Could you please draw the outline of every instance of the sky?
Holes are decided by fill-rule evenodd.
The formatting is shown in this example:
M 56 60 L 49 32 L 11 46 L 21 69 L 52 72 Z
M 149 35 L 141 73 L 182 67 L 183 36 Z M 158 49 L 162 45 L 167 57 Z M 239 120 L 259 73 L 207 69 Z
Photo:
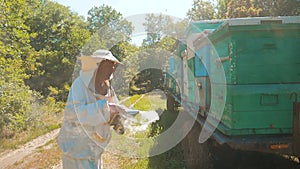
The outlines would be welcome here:
M 173 16 L 182 19 L 185 17 L 188 10 L 192 8 L 193 0 L 52 0 L 59 3 L 65 6 L 69 6 L 71 10 L 77 12 L 78 14 L 86 17 L 88 12 L 92 7 L 96 6 L 100 6 L 104 4 L 111 6 L 125 17 L 128 17 L 134 15 L 145 13 L 160 13 Z
M 104 4 L 111 6 L 114 9 L 122 14 L 124 18 L 133 23 L 135 29 L 131 38 L 133 43 L 139 46 L 142 42 L 146 35 L 144 26 L 142 25 L 145 21 L 145 14 L 154 13 L 167 15 L 171 16 L 175 20 L 180 20 L 186 18 L 186 13 L 187 15 L 188 10 L 192 8 L 193 0 L 52 0 L 70 8 L 70 10 L 78 13 L 78 14 L 87 18 L 88 11 L 95 6 L 101 6 Z

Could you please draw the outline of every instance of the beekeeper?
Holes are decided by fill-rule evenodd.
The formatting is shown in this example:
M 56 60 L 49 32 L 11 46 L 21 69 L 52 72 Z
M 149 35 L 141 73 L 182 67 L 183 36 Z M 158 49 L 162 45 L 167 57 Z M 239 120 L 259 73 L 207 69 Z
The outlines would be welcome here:
M 117 103 L 118 101 L 113 90 L 110 85 L 110 81 L 116 65 L 120 63 L 113 55 L 110 51 L 104 50 L 96 50 L 92 56 L 82 56 L 79 58 L 81 61 L 81 69 L 79 77 L 75 79 L 71 87 L 66 105 L 62 127 L 59 134 L 58 143 L 62 151 L 63 169 L 72 169 L 76 168 L 83 169 L 96 169 L 101 168 L 101 155 L 109 142 L 111 137 L 110 128 L 109 124 L 107 123 L 114 113 L 116 113 L 113 109 L 108 106 L 109 101 Z

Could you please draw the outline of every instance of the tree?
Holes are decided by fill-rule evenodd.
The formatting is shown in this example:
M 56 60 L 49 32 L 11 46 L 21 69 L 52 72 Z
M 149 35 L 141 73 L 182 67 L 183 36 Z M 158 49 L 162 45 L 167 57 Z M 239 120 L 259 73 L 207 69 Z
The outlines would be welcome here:
M 263 16 L 263 9 L 258 5 L 256 0 L 252 0 L 236 1 L 231 0 L 228 4 L 228 10 L 226 14 L 226 17 L 229 18 L 234 18 L 251 17 L 256 17 Z
M 298 0 L 267 0 L 263 1 L 258 1 L 259 5 L 263 10 L 262 15 L 265 16 L 296 16 L 300 15 L 300 1 Z
M 116 58 L 120 60 L 121 61 L 125 59 L 125 58 L 138 51 L 138 48 L 135 46 L 126 41 L 122 41 L 112 47 L 110 50 Z
M 194 3 L 192 9 L 190 9 L 186 16 L 191 20 L 195 20 L 214 19 L 212 18 L 219 19 L 235 18 L 246 17 L 253 17 L 274 16 L 296 16 L 300 14 L 300 0 L 245 0 L 241 1 L 233 0 L 216 0 L 216 5 L 212 5 L 211 1 L 199 0 L 194 0 Z
M 214 19 L 215 15 L 215 8 L 211 2 L 210 1 L 202 0 L 194 0 L 192 8 L 188 11 L 187 16 L 189 20 L 195 20 L 193 21 L 202 20 L 209 20 Z
M 71 77 L 77 57 L 80 53 L 81 48 L 90 35 L 86 29 L 87 25 L 84 21 L 83 17 L 79 17 L 76 13 L 71 12 L 68 8 L 54 2 L 48 1 L 43 4 L 43 5 L 36 9 L 34 15 L 26 20 L 26 24 L 30 27 L 30 33 L 36 35 L 31 38 L 30 45 L 35 49 L 37 60 L 40 66 L 38 71 L 27 81 L 31 88 L 40 92 L 47 97 L 50 93 L 58 100 L 64 100 L 67 98 L 68 88 L 71 82 Z
M 228 2 L 229 4 L 230 0 L 217 0 L 217 5 L 216 9 L 217 7 L 216 19 L 224 19 L 226 18 L 226 14 L 228 10 L 227 5 L 228 7 Z
M 88 30 L 92 33 L 92 37 L 87 41 L 82 50 L 82 54 L 87 55 L 91 55 L 95 50 L 100 49 L 105 49 L 110 50 L 113 54 L 117 58 L 125 64 L 116 69 L 118 70 L 122 69 L 123 70 L 115 72 L 115 76 L 120 78 L 114 78 L 113 85 L 118 95 L 124 95 L 124 92 L 128 90 L 127 83 L 131 77 L 129 76 L 134 70 L 138 66 L 132 64 L 139 60 L 135 56 L 135 54 L 138 50 L 136 46 L 130 44 L 131 36 L 133 29 L 132 23 L 123 18 L 122 14 L 111 7 L 106 5 L 103 5 L 99 7 L 93 7 L 88 13 L 87 24 L 88 22 Z M 132 66 L 125 67 L 129 65 Z
M 117 11 L 111 7 L 106 5 L 103 5 L 99 7 L 93 7 L 90 11 L 89 9 L 88 15 L 89 15 L 87 19 L 88 29 L 93 35 L 92 39 L 87 43 L 82 52 L 87 55 L 90 55 L 94 51 L 100 48 L 109 49 L 123 41 L 129 41 L 133 30 L 132 24 L 123 18 L 122 14 Z
M 142 25 L 146 27 L 147 36 L 146 39 L 143 40 L 142 46 L 145 47 L 150 47 L 154 44 L 158 42 L 165 37 L 177 37 L 177 36 L 182 34 L 182 29 L 179 28 L 179 26 L 183 26 L 180 24 L 180 20 L 175 23 L 174 19 L 169 16 L 160 14 L 159 15 L 155 14 L 147 14 L 145 20 L 147 21 Z
M 37 6 L 33 0 L 28 2 L 24 0 L 18 0 L 14 2 L 4 1 L 3 0 L 0 9 L 0 23 L 1 27 L 0 34 L 1 38 L 0 47 L 0 56 L 6 59 L 12 59 L 17 60 L 22 63 L 22 68 L 25 68 L 25 72 L 29 72 L 35 69 L 33 48 L 29 45 L 30 39 L 36 35 L 29 32 L 30 28 L 25 22 L 28 18 L 32 17 L 33 13 L 33 8 Z M 23 7 L 28 5 L 28 8 Z
M 230 0 L 227 5 L 227 9 L 226 18 L 250 17 L 272 16 L 288 16 L 299 15 L 300 13 L 300 1 L 296 0 L 267 0 L 263 1 L 259 0 L 250 0 L 240 1 Z
M 183 39 L 185 36 L 185 32 L 189 23 L 188 19 L 183 19 L 183 20 L 176 22 L 175 25 L 176 38 L 179 39 Z
M 139 67 L 139 63 L 140 59 L 138 55 L 139 49 L 134 45 L 133 45 L 126 41 L 122 41 L 117 44 L 110 49 L 110 50 L 113 54 L 117 58 L 124 64 L 122 65 L 118 65 L 118 66 L 114 75 L 116 78 L 113 79 L 112 84 L 114 87 L 119 96 L 127 96 L 129 92 L 129 89 L 128 85 L 136 72 L 138 71 Z
M 156 68 L 154 69 L 146 70 L 142 70 L 144 73 L 139 72 L 135 77 L 135 80 L 131 81 L 131 82 L 139 85 L 140 87 L 144 85 L 149 86 L 152 90 L 153 84 L 159 84 L 157 80 L 163 78 L 159 76 L 161 75 L 155 73 L 157 68 L 159 70 L 164 68 L 167 57 L 171 55 L 176 49 L 176 40 L 183 37 L 186 27 L 188 20 L 184 20 L 180 21 L 180 20 L 173 21 L 177 18 L 172 18 L 168 16 L 160 14 L 158 15 L 152 14 L 148 14 L 145 19 L 146 21 L 143 25 L 146 27 L 147 35 L 142 44 L 142 47 L 138 54 L 139 58 L 139 62 L 140 68 Z M 142 80 L 142 84 L 137 83 Z M 149 91 L 144 89 L 143 89 L 145 91 Z
M 88 11 L 88 19 L 87 17 L 88 28 L 92 34 L 96 32 L 101 28 L 108 26 L 113 26 L 113 24 L 115 24 L 120 23 L 123 18 L 121 13 L 116 11 L 116 10 L 111 7 L 106 5 L 103 5 L 99 7 L 94 7 Z
M 5 125 L 6 130 L 23 130 L 30 124 L 32 120 L 30 116 L 32 107 L 30 106 L 34 100 L 33 92 L 25 85 L 24 80 L 30 77 L 27 72 L 30 72 L 36 69 L 34 57 L 35 53 L 29 43 L 31 38 L 32 38 L 36 35 L 30 32 L 30 28 L 26 25 L 25 21 L 33 16 L 33 8 L 39 5 L 36 1 L 16 0 L 14 2 L 8 1 L 1 1 L 0 10 L 0 37 L 1 35 L 0 44 L 0 120 L 0 137 L 2 137 L 3 132 L 3 128 Z
M 130 92 L 131 94 L 136 93 L 140 93 L 150 92 L 153 88 L 158 88 L 162 89 L 162 70 L 166 62 L 166 58 L 174 52 L 175 48 L 176 39 L 183 36 L 185 28 L 183 20 L 175 23 L 172 17 L 159 14 L 148 14 L 145 19 L 146 21 L 143 25 L 145 26 L 147 33 L 147 37 L 143 41 L 142 46 L 133 58 L 138 58 L 136 61 L 137 68 L 133 68 L 135 69 L 130 71 L 135 73 L 129 80 L 130 88 L 131 86 Z

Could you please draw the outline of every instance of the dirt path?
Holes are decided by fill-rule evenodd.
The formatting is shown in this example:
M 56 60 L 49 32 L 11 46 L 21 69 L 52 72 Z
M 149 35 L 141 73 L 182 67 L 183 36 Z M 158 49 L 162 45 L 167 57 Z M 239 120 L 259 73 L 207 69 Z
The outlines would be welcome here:
M 58 135 L 59 131 L 59 129 L 56 129 L 44 135 L 40 136 L 37 138 L 27 143 L 21 147 L 17 149 L 12 151 L 8 151 L 1 154 L 0 159 L 0 169 L 4 169 L 7 168 L 17 162 L 22 161 L 26 156 L 30 155 L 36 151 L 39 147 L 43 146 L 48 142 L 54 139 Z
M 59 164 L 56 165 L 51 168 L 53 169 L 63 169 L 62 165 L 62 161 L 60 161 Z
M 10 150 L 0 153 L 0 169 L 9 169 L 16 168 L 21 169 L 26 168 L 41 168 L 43 166 L 36 166 L 39 165 L 39 160 L 46 160 L 50 161 L 52 157 L 53 158 L 58 158 L 51 156 L 51 151 L 46 152 L 46 154 L 50 153 L 48 158 L 43 157 L 43 154 L 40 153 L 41 149 L 57 149 L 57 142 L 51 142 L 49 145 L 48 143 L 53 140 L 57 137 L 60 129 L 56 129 L 44 135 L 38 137 L 15 150 Z M 108 169 L 119 169 L 120 167 L 117 161 L 117 156 L 112 155 L 108 152 L 104 152 L 102 159 L 103 164 L 103 168 Z M 55 163 L 49 166 L 48 164 L 46 168 L 57 169 L 62 169 L 62 162 L 59 158 L 57 162 L 57 159 Z M 130 105 L 130 109 L 139 101 L 145 96 L 143 94 L 140 98 Z M 56 150 L 52 151 L 55 152 Z

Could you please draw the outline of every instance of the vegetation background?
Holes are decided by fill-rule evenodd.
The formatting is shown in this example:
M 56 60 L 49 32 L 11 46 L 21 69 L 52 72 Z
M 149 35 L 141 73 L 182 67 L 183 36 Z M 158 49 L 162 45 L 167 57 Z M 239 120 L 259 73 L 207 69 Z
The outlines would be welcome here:
M 110 6 L 105 5 L 92 7 L 89 12 L 86 20 L 75 12 L 60 4 L 47 0 L 0 0 L 0 103 L 0 150 L 14 147 L 35 137 L 49 131 L 60 127 L 63 109 L 72 81 L 72 76 L 77 59 L 82 54 L 88 55 L 100 48 L 111 50 L 115 56 L 125 63 L 147 64 L 147 60 L 142 59 L 146 56 L 155 56 L 157 60 L 165 61 L 164 51 L 173 52 L 177 39 L 183 38 L 185 28 L 190 21 L 244 17 L 271 16 L 291 16 L 300 14 L 300 0 L 294 0 L 195 0 L 184 20 L 175 22 L 169 16 L 148 14 L 144 25 L 148 33 L 141 46 L 131 44 L 131 35 L 134 29 L 131 23 L 124 18 L 121 14 Z M 134 72 L 138 73 L 138 66 L 125 68 L 122 75 L 129 83 L 133 77 L 129 76 Z M 119 90 L 128 90 L 121 86 Z

